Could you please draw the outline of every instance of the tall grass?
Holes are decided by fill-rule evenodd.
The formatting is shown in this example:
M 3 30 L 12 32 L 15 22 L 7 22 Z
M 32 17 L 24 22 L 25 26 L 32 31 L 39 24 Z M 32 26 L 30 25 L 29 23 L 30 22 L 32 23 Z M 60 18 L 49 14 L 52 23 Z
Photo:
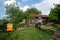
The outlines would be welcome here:
M 45 30 L 41 31 L 43 30 L 39 30 L 35 28 L 27 28 L 29 29 L 18 30 L 10 32 L 4 32 L 0 31 L 0 40 L 51 40 L 50 37 L 52 33 L 50 32 L 52 31 L 46 31 L 48 30 L 44 31 Z M 49 33 L 50 33 L 50 34 L 49 35 Z

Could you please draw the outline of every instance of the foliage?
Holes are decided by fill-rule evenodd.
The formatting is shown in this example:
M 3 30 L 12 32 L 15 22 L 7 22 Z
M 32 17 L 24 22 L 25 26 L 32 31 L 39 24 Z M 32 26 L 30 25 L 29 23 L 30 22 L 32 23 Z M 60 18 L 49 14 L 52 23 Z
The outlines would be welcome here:
M 0 28 L 1 30 L 5 30 L 6 27 L 8 22 L 6 19 L 2 19 L 1 21 L 0 19 Z
M 19 7 L 15 7 L 11 5 L 10 6 L 6 6 L 6 14 L 8 15 L 8 19 L 9 17 L 10 19 L 13 23 L 17 23 L 22 21 L 23 19 L 23 14 L 22 10 L 19 9 Z
M 29 19 L 35 18 L 29 15 L 32 13 L 33 14 L 38 14 L 42 12 L 40 11 L 39 11 L 35 8 L 28 9 L 28 10 L 24 12 L 21 10 L 20 10 L 18 6 L 16 7 L 15 8 L 14 3 L 12 6 L 12 4 L 10 5 L 6 5 L 5 9 L 6 7 L 6 15 L 9 15 L 7 17 L 10 21 L 10 22 L 14 23 L 15 26 L 19 25 L 20 21 L 21 23 L 23 19 L 26 19 L 27 22 Z
M 15 28 L 16 26 L 16 25 L 20 23 L 20 21 L 21 23 L 24 18 L 24 14 L 22 10 L 20 10 L 18 6 L 16 7 L 15 8 L 14 3 L 12 7 L 12 3 L 11 5 L 8 5 L 4 8 L 6 8 L 6 15 L 9 15 L 7 17 L 10 23 L 11 21 L 14 25 Z
M 27 22 L 26 22 L 28 25 L 28 21 L 31 19 L 34 19 L 36 17 L 30 15 L 33 14 L 41 14 L 41 11 L 39 11 L 35 8 L 29 8 L 31 9 L 27 9 L 24 13 L 26 14 L 24 16 Z
M 55 20 L 60 22 L 59 19 L 60 21 L 60 4 L 56 4 L 58 5 L 54 5 L 56 6 L 52 9 L 51 10 L 49 15 L 51 20 Z
M 46 30 L 46 32 L 45 31 L 42 31 L 34 28 L 23 29 L 23 30 L 16 30 L 16 31 L 12 31 L 12 32 L 0 32 L 0 40 L 51 40 L 50 37 L 52 35 L 50 33 L 52 33 L 50 31 Z M 48 31 L 48 32 L 47 32 Z M 50 35 L 49 34 L 50 34 Z
M 39 11 L 35 8 L 31 8 L 26 11 L 26 12 L 30 14 L 39 14 L 40 13 L 41 15 L 41 11 Z

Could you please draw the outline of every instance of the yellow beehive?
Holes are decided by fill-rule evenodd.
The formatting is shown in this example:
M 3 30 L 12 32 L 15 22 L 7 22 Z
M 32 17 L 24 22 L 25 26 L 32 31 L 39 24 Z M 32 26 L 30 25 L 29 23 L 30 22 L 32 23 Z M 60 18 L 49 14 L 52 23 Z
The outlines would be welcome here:
M 13 24 L 9 23 L 7 25 L 7 31 L 12 31 L 13 29 Z

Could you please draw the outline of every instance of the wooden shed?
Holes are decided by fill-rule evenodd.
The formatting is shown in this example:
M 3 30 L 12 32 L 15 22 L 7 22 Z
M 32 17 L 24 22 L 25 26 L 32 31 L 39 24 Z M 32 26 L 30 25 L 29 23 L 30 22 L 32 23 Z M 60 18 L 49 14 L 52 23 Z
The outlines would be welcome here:
M 36 21 L 36 17 L 37 19 L 39 17 L 43 19 L 43 23 L 47 23 L 49 19 L 49 16 L 48 15 L 36 14 L 31 14 L 29 15 L 35 17 L 35 19 L 30 19 L 29 22 L 30 25 L 35 25 Z

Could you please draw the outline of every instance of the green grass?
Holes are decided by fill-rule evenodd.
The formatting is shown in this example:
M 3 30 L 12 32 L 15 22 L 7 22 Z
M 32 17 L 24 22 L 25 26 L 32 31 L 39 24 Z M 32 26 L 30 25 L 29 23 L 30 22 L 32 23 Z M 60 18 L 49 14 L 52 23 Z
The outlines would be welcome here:
M 0 32 L 0 40 L 51 40 L 50 37 L 52 33 L 50 32 L 52 31 L 46 30 L 42 30 L 44 29 L 40 30 L 35 28 L 27 28 L 29 29 L 18 30 L 10 32 Z

